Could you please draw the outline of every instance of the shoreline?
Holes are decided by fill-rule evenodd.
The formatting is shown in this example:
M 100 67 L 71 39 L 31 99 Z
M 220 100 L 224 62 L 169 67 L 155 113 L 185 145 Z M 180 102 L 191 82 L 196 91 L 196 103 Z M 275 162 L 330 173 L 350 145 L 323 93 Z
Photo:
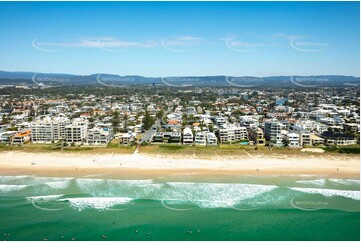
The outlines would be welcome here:
M 169 155 L 141 154 L 137 153 L 131 154 L 97 153 L 88 154 L 84 153 L 67 153 L 61 152 L 41 153 L 39 152 L 35 153 L 19 151 L 5 151 L 0 153 L 0 175 L 33 175 L 59 177 L 87 177 L 91 178 L 104 177 L 112 178 L 140 176 L 145 177 L 156 177 L 160 175 L 182 175 L 196 174 L 202 176 L 231 175 L 313 175 L 340 178 L 360 178 L 360 155 L 340 154 L 335 155 L 321 154 L 281 155 L 270 157 L 263 155 L 250 155 L 224 156 L 214 155 L 208 158 L 173 154 Z

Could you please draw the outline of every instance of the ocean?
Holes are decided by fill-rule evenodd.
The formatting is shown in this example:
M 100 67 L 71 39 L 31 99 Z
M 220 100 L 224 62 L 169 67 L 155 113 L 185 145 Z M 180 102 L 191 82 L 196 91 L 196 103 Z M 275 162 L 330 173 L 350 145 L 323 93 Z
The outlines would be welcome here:
M 309 176 L 241 175 L 200 176 L 196 174 L 157 177 L 150 179 L 120 177 L 116 179 L 90 177 L 72 178 L 25 176 L 0 176 L 0 239 L 5 240 L 159 240 L 360 240 L 360 181 L 356 179 L 335 179 L 324 177 Z

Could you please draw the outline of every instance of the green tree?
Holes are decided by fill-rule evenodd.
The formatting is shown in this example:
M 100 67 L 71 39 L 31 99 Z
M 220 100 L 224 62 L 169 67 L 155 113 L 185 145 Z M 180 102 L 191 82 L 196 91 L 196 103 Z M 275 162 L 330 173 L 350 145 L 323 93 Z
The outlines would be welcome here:
M 115 134 L 118 130 L 119 120 L 119 113 L 120 112 L 116 111 L 113 113 L 112 122 L 111 122 L 113 127 L 113 131 Z
M 149 112 L 146 109 L 143 122 L 144 124 L 144 129 L 146 130 L 150 129 L 152 125 L 153 125 L 155 121 L 154 118 L 151 117 Z

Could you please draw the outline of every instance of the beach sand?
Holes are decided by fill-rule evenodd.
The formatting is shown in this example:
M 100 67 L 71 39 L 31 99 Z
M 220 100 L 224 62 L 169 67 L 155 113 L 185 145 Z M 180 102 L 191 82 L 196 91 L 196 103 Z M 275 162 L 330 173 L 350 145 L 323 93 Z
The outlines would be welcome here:
M 245 174 L 298 175 L 326 175 L 332 177 L 359 177 L 360 171 L 360 155 L 339 154 L 327 155 L 329 154 L 316 155 L 312 154 L 267 156 L 263 155 L 221 156 L 215 154 L 207 158 L 200 158 L 193 155 L 188 156 L 170 155 L 138 154 L 140 153 L 128 154 L 100 153 L 66 153 L 62 152 L 40 153 L 35 153 L 19 151 L 6 151 L 0 153 L 0 175 L 32 175 L 66 177 L 109 177 L 114 178 L 126 176 L 139 175 L 146 177 L 174 174 L 188 174 L 195 173 L 201 175 L 241 175 Z

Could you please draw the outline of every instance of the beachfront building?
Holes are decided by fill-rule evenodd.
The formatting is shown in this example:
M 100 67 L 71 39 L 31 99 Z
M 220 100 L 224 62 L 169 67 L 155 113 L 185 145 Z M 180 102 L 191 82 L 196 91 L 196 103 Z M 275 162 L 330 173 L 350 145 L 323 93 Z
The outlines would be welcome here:
M 218 141 L 216 135 L 212 132 L 207 132 L 206 135 L 207 140 L 207 144 L 208 146 L 217 145 L 218 143 Z
M 197 132 L 195 136 L 195 142 L 194 140 L 195 145 L 204 146 L 206 146 L 207 143 L 206 138 L 206 132 Z
M 171 132 L 168 142 L 171 143 L 181 143 L 182 139 L 181 134 L 181 132 Z
M 325 140 L 325 144 L 328 145 L 353 145 L 357 144 L 357 140 L 354 135 L 342 133 L 338 133 L 331 131 L 326 131 L 321 134 L 321 137 Z
M 264 133 L 262 129 L 258 127 L 252 127 L 249 132 L 249 136 L 251 140 L 252 140 L 254 145 L 265 145 L 266 141 L 265 143 Z
M 163 142 L 165 138 L 164 132 L 156 132 L 153 136 L 152 141 L 155 142 Z
M 273 120 L 271 121 L 265 122 L 264 130 L 265 138 L 275 145 L 276 146 L 283 146 L 282 140 L 283 138 L 282 132 L 280 131 L 284 130 L 284 125 L 281 123 L 275 120 Z
M 124 145 L 130 145 L 134 144 L 136 138 L 136 134 L 132 132 L 131 133 L 130 131 L 126 133 L 121 136 L 121 140 L 120 143 Z
M 311 134 L 310 136 L 312 145 L 315 146 L 324 144 L 324 139 L 314 134 Z
M 299 135 L 297 133 L 293 132 L 287 134 L 284 136 L 288 139 L 289 143 L 288 145 L 293 148 L 295 148 L 299 147 Z
M 11 139 L 11 144 L 14 145 L 22 145 L 30 141 L 30 138 L 31 130 L 26 130 L 19 132 L 12 136 Z
M 107 128 L 103 128 L 95 127 L 93 128 L 88 130 L 87 135 L 87 143 L 90 145 L 105 145 L 109 143 L 112 140 L 113 136 L 111 129 Z
M 302 146 L 311 146 L 312 144 L 311 138 L 311 134 L 309 130 L 304 128 L 304 127 L 298 124 L 291 123 L 289 129 L 289 130 L 294 132 L 298 134 L 299 136 L 299 145 Z
M 15 135 L 18 132 L 16 131 L 4 131 L 6 132 L 1 132 L 0 135 L 0 142 L 3 143 L 10 143 L 11 139 L 11 137 Z
M 248 135 L 247 128 L 245 127 L 235 126 L 237 125 L 233 124 L 228 123 L 221 126 L 218 132 L 220 143 L 232 142 L 234 141 L 248 139 Z
M 73 123 L 66 126 L 65 127 L 64 134 L 65 132 L 64 141 L 68 143 L 72 143 L 79 144 L 85 142 L 87 137 L 87 129 L 88 125 L 86 121 L 84 120 L 75 120 Z
M 183 133 L 183 144 L 186 145 L 193 145 L 193 135 L 192 131 L 189 127 L 185 127 L 187 128 L 184 128 Z
M 30 123 L 31 137 L 32 142 L 35 143 L 48 143 L 57 142 L 64 139 L 65 131 L 64 133 L 65 127 L 65 126 L 69 124 L 70 123 L 68 119 L 60 117 L 54 118 L 46 117 L 41 120 L 37 120 Z

